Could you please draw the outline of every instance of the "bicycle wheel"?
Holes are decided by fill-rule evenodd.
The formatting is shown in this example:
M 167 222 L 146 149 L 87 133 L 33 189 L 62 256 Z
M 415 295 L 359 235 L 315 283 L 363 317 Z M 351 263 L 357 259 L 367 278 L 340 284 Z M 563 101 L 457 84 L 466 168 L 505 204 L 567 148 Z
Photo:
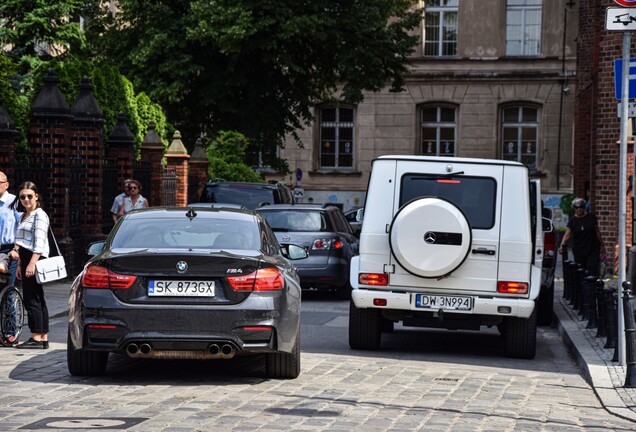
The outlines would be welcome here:
M 0 294 L 0 343 L 4 346 L 11 346 L 17 344 L 23 326 L 24 318 L 24 308 L 22 296 L 17 288 L 13 286 L 9 286 L 4 288 Z

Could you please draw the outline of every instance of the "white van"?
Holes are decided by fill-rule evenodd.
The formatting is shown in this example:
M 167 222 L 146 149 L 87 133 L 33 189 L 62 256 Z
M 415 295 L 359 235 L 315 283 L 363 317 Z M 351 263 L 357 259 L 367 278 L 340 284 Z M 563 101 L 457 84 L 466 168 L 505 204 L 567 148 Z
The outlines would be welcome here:
M 353 287 L 349 321 L 349 343 L 352 349 L 379 349 L 382 331 L 391 330 L 395 321 L 408 326 L 479 330 L 481 326 L 497 326 L 504 337 L 505 355 L 518 358 L 534 358 L 536 349 L 536 318 L 535 301 L 540 293 L 543 240 L 539 184 L 531 188 L 527 168 L 520 163 L 498 160 L 412 156 L 381 156 L 373 161 L 360 239 L 360 254 L 352 259 L 350 283 Z

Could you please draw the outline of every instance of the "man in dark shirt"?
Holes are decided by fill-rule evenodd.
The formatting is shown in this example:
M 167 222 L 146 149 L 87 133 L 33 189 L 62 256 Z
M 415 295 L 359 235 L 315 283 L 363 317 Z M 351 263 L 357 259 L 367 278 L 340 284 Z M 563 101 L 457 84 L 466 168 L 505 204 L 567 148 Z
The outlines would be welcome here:
M 594 214 L 586 212 L 585 205 L 585 201 L 581 198 L 576 198 L 571 202 L 575 212 L 574 217 L 570 218 L 559 250 L 562 252 L 565 244 L 572 238 L 572 250 L 575 262 L 580 264 L 586 269 L 589 274 L 598 277 L 598 271 L 599 261 L 602 245 L 602 240 L 598 228 L 597 220 Z

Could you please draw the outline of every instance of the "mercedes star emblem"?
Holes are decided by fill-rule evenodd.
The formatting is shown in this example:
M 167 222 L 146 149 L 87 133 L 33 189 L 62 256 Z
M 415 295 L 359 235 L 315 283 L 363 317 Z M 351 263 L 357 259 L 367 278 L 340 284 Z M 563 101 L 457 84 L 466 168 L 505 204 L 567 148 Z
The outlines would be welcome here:
M 436 242 L 436 236 L 434 232 L 426 232 L 424 235 L 424 241 L 428 244 L 435 244 Z

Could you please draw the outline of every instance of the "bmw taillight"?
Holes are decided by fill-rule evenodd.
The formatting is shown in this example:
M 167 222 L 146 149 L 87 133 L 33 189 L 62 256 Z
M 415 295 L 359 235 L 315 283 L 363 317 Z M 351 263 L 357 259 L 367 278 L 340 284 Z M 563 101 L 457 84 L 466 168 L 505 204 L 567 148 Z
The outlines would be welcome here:
M 497 290 L 499 293 L 512 294 L 528 294 L 528 283 L 524 282 L 508 281 L 498 281 Z
M 339 249 L 343 248 L 343 243 L 338 239 L 315 239 L 311 247 L 312 250 L 320 250 Z
M 117 274 L 102 266 L 90 265 L 86 270 L 82 278 L 82 285 L 87 288 L 108 289 L 127 289 L 131 287 L 136 280 L 137 276 Z
M 227 277 L 227 280 L 231 286 L 235 291 L 271 291 L 282 290 L 284 285 L 283 276 L 277 268 L 271 267 L 260 269 L 247 275 L 233 276 Z

